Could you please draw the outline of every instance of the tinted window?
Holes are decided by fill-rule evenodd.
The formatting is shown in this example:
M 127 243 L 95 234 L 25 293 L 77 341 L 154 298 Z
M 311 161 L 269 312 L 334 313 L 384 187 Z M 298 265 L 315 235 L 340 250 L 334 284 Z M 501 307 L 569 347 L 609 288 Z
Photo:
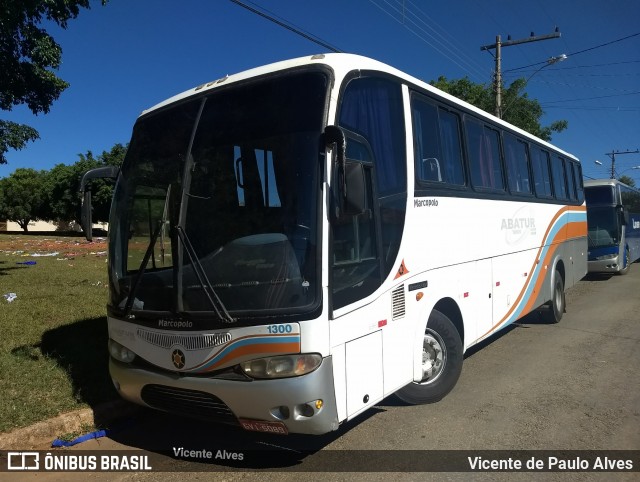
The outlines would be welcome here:
M 631 213 L 640 213 L 640 191 L 634 190 L 621 186 L 621 197 L 622 203 L 627 210 Z
M 444 168 L 445 180 L 452 184 L 462 185 L 465 183 L 464 178 L 462 152 L 460 138 L 460 120 L 459 116 L 451 112 L 446 111 L 443 109 L 439 109 L 440 117 L 440 131 L 442 142 L 442 151 L 445 162 Z
M 567 191 L 565 174 L 564 167 L 564 159 L 556 155 L 553 155 L 552 160 L 552 175 L 554 191 L 555 197 L 560 200 L 567 199 Z
M 503 190 L 504 186 L 500 159 L 499 138 L 499 132 L 489 128 L 474 120 L 467 118 L 465 121 L 471 177 L 471 181 L 474 187 L 495 190 Z
M 615 204 L 614 199 L 614 187 L 610 185 L 603 186 L 586 187 L 585 192 L 586 201 L 588 205 L 603 204 Z
M 532 167 L 534 179 L 535 191 L 538 197 L 551 197 L 552 193 L 549 160 L 549 156 L 548 152 L 536 146 L 532 146 L 531 151 Z
M 584 200 L 584 191 L 582 174 L 580 165 L 576 163 L 573 163 L 574 176 L 575 178 L 577 199 L 581 204 Z
M 414 130 L 416 178 L 422 181 L 439 182 L 460 185 L 464 185 L 464 179 L 460 138 L 459 117 L 455 114 L 428 102 L 425 98 L 413 97 L 413 124 Z
M 371 146 L 373 170 L 368 164 L 365 168 L 367 204 L 366 212 L 357 216 L 344 216 L 333 222 L 333 307 L 338 308 L 371 294 L 394 267 L 400 244 L 404 225 L 406 205 L 406 137 L 401 84 L 386 78 L 365 77 L 351 80 L 344 91 L 338 116 L 340 125 L 361 136 Z M 354 158 L 354 143 L 351 137 L 347 141 L 349 158 L 365 160 L 358 156 Z
M 376 167 L 376 184 L 380 195 L 386 195 L 406 191 L 406 164 L 405 135 L 402 94 L 400 84 L 385 79 L 373 78 L 359 78 L 350 82 L 345 90 L 339 114 L 339 124 L 365 137 L 370 144 L 374 154 L 374 163 Z
M 509 189 L 513 193 L 522 193 L 531 194 L 531 186 L 529 176 L 529 159 L 526 144 L 508 133 L 504 138 L 505 157 Z
M 565 170 L 567 178 L 567 182 L 568 192 L 569 198 L 574 201 L 577 200 L 575 177 L 571 162 L 565 159 Z

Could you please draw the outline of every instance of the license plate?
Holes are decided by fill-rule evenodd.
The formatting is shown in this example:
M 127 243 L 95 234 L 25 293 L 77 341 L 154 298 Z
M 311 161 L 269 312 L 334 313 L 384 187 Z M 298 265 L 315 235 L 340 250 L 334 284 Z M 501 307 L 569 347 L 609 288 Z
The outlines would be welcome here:
M 286 435 L 288 434 L 288 430 L 285 424 L 281 422 L 269 421 L 250 420 L 244 419 L 239 419 L 240 424 L 245 430 L 252 431 Z

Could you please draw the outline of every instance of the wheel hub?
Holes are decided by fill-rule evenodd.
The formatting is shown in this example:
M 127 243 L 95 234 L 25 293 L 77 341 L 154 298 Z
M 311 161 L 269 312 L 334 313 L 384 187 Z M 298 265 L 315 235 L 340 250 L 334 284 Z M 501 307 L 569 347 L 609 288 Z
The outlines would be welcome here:
M 442 343 L 431 333 L 427 332 L 424 336 L 423 342 L 422 363 L 422 383 L 432 382 L 441 374 L 444 367 L 445 358 L 445 354 Z

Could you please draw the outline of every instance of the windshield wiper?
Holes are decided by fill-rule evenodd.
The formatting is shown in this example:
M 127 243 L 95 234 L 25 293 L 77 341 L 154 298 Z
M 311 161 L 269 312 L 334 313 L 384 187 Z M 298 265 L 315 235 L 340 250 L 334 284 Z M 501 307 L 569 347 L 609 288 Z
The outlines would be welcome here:
M 153 234 L 142 261 L 136 276 L 131 287 L 125 306 L 125 318 L 131 318 L 131 312 L 134 302 L 138 286 L 147 266 L 154 249 L 154 247 L 164 222 L 159 220 L 158 225 Z
M 213 307 L 218 317 L 224 322 L 229 323 L 233 323 L 237 321 L 229 313 L 223 303 L 218 296 L 210 282 L 202 265 L 184 229 L 180 226 L 176 226 L 175 229 L 184 246 L 200 285 L 209 301 Z

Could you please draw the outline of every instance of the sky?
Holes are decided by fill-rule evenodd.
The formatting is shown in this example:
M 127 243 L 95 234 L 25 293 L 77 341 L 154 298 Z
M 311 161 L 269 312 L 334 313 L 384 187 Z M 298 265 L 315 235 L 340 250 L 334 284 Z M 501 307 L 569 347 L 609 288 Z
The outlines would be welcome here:
M 640 0 L 333 0 L 311 1 L 289 0 L 242 0 L 249 5 L 314 36 L 337 49 L 374 58 L 428 82 L 442 76 L 452 79 L 467 77 L 474 82 L 490 85 L 495 66 L 493 51 L 481 51 L 482 46 L 495 44 L 497 35 L 514 40 L 549 34 L 558 28 L 562 37 L 502 48 L 502 69 L 506 85 L 518 77 L 528 79 L 523 92 L 540 102 L 545 112 L 541 122 L 545 126 L 556 120 L 568 120 L 568 130 L 553 135 L 552 143 L 581 159 L 585 178 L 609 178 L 612 161 L 610 153 L 640 150 Z M 42 25 L 62 47 L 62 65 L 56 74 L 71 84 L 46 114 L 35 116 L 23 105 L 9 112 L 0 110 L 0 119 L 28 124 L 40 131 L 40 139 L 21 150 L 7 153 L 8 164 L 0 165 L 0 179 L 23 167 L 47 170 L 60 163 L 72 165 L 88 150 L 97 156 L 117 143 L 129 143 L 133 124 L 142 111 L 174 95 L 211 80 L 276 61 L 327 52 L 325 48 L 227 0 L 109 0 L 105 7 L 95 0 L 71 22 L 66 30 L 48 22 Z M 631 176 L 640 187 L 640 153 L 615 154 L 616 173 Z M 546 60 L 566 54 L 567 60 L 549 66 Z

